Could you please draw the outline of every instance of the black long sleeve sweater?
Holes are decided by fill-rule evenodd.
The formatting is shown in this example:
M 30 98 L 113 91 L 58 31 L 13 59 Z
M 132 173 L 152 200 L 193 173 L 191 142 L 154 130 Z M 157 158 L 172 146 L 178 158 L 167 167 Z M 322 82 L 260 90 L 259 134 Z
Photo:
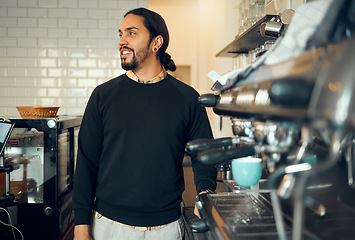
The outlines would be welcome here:
M 192 88 L 169 75 L 162 81 L 152 84 L 141 84 L 131 80 L 124 74 L 97 87 L 93 92 L 86 107 L 79 135 L 79 143 L 74 186 L 73 203 L 75 214 L 75 225 L 90 224 L 91 212 L 95 210 L 113 220 L 123 223 L 136 226 L 155 226 L 164 224 L 177 220 L 180 216 L 180 204 L 184 188 L 183 169 L 182 164 L 186 142 L 201 138 L 212 138 L 211 130 L 205 110 L 198 102 L 198 93 Z M 196 188 L 198 192 L 208 188 L 214 190 L 216 186 L 216 171 L 214 167 L 207 167 L 192 159 Z

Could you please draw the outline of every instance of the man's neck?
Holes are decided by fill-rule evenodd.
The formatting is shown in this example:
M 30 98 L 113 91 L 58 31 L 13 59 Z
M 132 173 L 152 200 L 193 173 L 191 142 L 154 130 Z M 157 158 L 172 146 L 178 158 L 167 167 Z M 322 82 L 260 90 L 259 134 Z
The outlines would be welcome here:
M 148 61 L 146 62 L 150 64 L 143 64 L 137 69 L 133 71 L 136 76 L 141 80 L 145 82 L 146 81 L 150 80 L 157 76 L 162 70 L 162 65 L 161 67 L 160 61 Z

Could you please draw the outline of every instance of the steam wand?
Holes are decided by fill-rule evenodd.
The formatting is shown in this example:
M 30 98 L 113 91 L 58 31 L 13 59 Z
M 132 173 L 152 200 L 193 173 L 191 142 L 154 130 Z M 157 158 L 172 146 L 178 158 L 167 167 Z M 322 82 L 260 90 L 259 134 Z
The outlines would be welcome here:
M 310 176 L 318 172 L 324 171 L 332 167 L 336 164 L 340 157 L 341 151 L 346 144 L 347 137 L 341 140 L 341 136 L 340 132 L 335 132 L 331 146 L 329 156 L 326 162 L 322 163 L 318 163 L 311 165 L 307 163 L 297 164 L 300 165 L 305 165 L 305 164 L 309 165 L 309 169 L 305 168 L 301 171 L 300 170 L 301 177 L 298 178 L 299 180 L 295 187 L 294 197 L 295 201 L 294 206 L 294 216 L 293 231 L 292 240 L 302 240 L 302 236 L 304 219 L 304 191 L 306 187 L 307 181 Z M 287 168 L 292 166 L 285 167 L 285 171 L 287 174 Z

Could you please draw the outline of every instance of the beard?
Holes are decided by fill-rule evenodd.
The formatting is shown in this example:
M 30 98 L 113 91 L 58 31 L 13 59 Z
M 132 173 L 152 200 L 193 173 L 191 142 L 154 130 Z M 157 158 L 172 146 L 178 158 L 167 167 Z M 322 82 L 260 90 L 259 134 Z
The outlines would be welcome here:
M 124 70 L 136 70 L 142 62 L 143 63 L 148 57 L 148 48 L 144 49 L 139 49 L 136 53 L 133 49 L 129 49 L 133 51 L 133 57 L 131 61 L 130 62 L 126 61 L 124 61 L 121 57 L 121 65 Z

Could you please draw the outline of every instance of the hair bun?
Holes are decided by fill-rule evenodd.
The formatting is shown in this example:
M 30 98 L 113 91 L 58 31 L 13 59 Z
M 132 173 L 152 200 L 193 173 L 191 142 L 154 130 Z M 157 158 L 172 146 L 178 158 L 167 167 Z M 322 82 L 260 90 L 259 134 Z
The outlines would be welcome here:
M 172 60 L 170 55 L 166 52 L 162 55 L 161 60 L 161 62 L 165 69 L 168 70 L 172 71 L 172 72 L 176 70 L 176 66 L 173 60 Z

